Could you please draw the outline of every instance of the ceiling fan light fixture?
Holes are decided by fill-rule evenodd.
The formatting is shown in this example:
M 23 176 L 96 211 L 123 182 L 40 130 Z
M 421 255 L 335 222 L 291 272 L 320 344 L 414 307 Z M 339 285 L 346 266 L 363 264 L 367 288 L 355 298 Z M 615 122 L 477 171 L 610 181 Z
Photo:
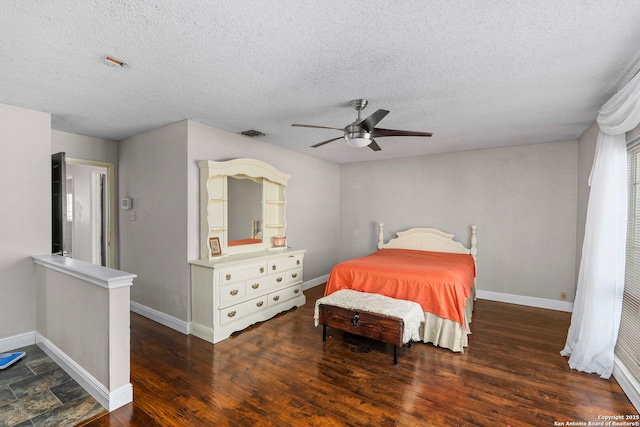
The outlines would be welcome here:
M 345 134 L 345 138 L 347 145 L 357 148 L 362 148 L 367 146 L 372 143 L 371 135 L 367 133 L 362 133 L 365 135 L 361 135 Z
M 373 138 L 372 134 L 367 132 L 358 126 L 357 122 L 347 126 L 344 138 L 347 144 L 352 147 L 359 148 L 365 147 L 372 143 Z

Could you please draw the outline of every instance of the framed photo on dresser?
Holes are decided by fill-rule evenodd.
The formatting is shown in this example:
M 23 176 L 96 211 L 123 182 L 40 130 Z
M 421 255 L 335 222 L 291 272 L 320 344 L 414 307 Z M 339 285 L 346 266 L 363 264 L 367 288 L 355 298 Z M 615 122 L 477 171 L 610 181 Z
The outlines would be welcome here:
M 210 237 L 209 240 L 209 245 L 211 253 L 211 256 L 217 256 L 221 255 L 221 248 L 220 244 L 219 237 Z

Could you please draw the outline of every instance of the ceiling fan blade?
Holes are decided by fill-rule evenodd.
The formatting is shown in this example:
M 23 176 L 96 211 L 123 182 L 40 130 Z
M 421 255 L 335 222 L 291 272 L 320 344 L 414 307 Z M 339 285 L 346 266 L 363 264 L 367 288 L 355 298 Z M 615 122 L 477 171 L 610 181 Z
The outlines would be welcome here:
M 375 112 L 360 122 L 358 126 L 365 130 L 369 133 L 374 129 L 375 125 L 385 117 L 390 111 L 380 109 Z
M 374 141 L 376 140 L 372 140 L 372 141 L 368 146 L 371 150 L 376 151 L 380 151 L 381 149 L 379 145 Z
M 337 130 L 344 131 L 344 128 L 331 127 L 325 126 L 314 125 L 300 124 L 292 124 L 292 126 L 297 127 L 319 128 L 324 129 L 333 129 Z
M 317 148 L 328 143 L 339 140 L 345 138 L 342 136 L 340 137 L 339 137 L 327 140 L 316 144 L 311 146 L 313 148 Z
M 402 130 L 390 129 L 375 128 L 373 131 L 375 137 L 401 136 L 429 137 L 431 137 L 433 133 L 427 132 L 406 131 Z

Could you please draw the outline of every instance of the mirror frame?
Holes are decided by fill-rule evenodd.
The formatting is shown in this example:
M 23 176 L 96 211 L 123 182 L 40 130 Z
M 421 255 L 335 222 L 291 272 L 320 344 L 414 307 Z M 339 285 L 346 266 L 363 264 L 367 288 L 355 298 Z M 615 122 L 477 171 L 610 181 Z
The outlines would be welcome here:
M 267 163 L 254 159 L 240 158 L 226 161 L 197 161 L 200 171 L 200 258 L 206 260 L 216 259 L 222 256 L 273 249 L 272 237 L 286 235 L 286 201 L 285 192 L 290 176 L 279 171 Z M 227 180 L 228 176 L 243 176 L 262 180 L 262 216 L 261 220 L 263 236 L 262 243 L 233 246 L 228 246 L 228 195 Z M 218 238 L 221 254 L 213 254 L 209 243 L 211 238 Z

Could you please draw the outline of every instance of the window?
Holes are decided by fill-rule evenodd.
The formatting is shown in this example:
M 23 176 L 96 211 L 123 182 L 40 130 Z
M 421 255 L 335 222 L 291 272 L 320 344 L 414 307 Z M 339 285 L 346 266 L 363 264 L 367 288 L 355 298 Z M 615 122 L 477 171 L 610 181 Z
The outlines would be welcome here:
M 628 146 L 628 220 L 626 252 L 625 281 L 620 328 L 615 353 L 619 360 L 623 362 L 636 380 L 640 380 L 640 139 Z

